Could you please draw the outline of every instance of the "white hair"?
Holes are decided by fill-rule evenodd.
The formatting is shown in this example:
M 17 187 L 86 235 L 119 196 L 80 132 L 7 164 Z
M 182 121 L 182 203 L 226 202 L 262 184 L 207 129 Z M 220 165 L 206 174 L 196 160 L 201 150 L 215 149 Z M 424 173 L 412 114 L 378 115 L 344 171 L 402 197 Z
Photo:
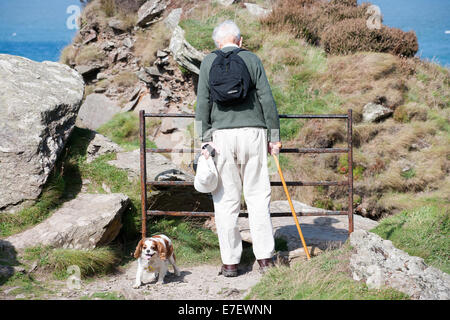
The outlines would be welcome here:
M 216 47 L 219 47 L 219 41 L 228 37 L 232 36 L 235 40 L 237 43 L 241 37 L 241 35 L 239 27 L 231 20 L 226 20 L 217 26 L 214 30 L 212 34 L 212 39 L 214 40 Z

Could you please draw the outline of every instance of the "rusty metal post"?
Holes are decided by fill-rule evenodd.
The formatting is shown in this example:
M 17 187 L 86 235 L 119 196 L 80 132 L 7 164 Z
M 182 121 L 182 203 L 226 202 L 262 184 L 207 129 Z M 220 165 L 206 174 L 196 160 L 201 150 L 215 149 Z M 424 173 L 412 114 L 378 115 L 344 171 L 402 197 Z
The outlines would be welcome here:
M 352 142 L 352 109 L 348 109 L 347 128 L 348 152 L 348 212 L 349 230 L 349 234 L 354 231 L 353 210 L 353 162 L 352 147 L 353 149 Z
M 146 231 L 147 209 L 147 195 L 146 158 L 146 142 L 145 123 L 144 110 L 140 110 L 139 116 L 140 126 L 139 134 L 140 144 L 140 163 L 141 197 L 141 208 L 142 238 L 143 240 L 146 236 Z

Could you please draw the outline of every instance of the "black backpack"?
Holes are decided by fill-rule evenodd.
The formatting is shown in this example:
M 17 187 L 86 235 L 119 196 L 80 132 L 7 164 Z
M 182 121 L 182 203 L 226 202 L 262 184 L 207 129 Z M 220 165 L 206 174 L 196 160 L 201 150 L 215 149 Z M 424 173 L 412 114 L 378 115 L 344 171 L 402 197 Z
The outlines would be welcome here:
M 231 51 L 225 52 L 221 50 L 212 51 L 217 55 L 212 64 L 209 75 L 210 99 L 219 104 L 229 106 L 244 101 L 251 87 L 252 83 L 250 75 L 246 65 L 242 58 L 238 56 L 238 53 L 246 49 L 237 48 Z

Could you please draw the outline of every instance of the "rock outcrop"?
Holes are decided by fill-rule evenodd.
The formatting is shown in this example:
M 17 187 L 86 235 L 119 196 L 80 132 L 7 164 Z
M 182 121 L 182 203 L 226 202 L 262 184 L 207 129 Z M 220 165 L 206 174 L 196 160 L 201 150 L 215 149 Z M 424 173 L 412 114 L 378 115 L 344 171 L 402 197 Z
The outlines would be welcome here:
M 185 36 L 185 32 L 180 26 L 176 26 L 173 32 L 170 42 L 169 48 L 172 54 L 175 61 L 183 67 L 194 73 L 198 75 L 201 62 L 206 55 L 196 49 L 186 41 Z
M 409 295 L 414 299 L 427 300 L 450 300 L 450 275 L 439 270 L 424 263 L 423 259 L 409 255 L 403 251 L 394 247 L 391 241 L 383 239 L 377 235 L 363 230 L 355 230 L 350 237 L 350 243 L 356 251 L 351 257 L 350 264 L 353 274 L 353 279 L 358 281 L 362 280 L 366 282 L 369 288 L 379 288 L 383 286 L 388 286 L 396 289 Z
M 10 55 L 0 54 L 0 209 L 14 211 L 14 206 L 26 202 L 31 202 L 38 197 L 65 143 L 73 128 L 78 111 L 83 97 L 84 85 L 82 77 L 74 70 L 63 64 L 47 61 L 40 63 L 24 58 Z
M 121 220 L 121 215 L 128 206 L 129 200 L 127 196 L 122 194 L 79 194 L 76 199 L 67 202 L 50 217 L 43 222 L 23 232 L 9 237 L 5 239 L 16 249 L 21 249 L 40 245 L 46 246 L 81 249 L 85 249 L 94 248 L 99 246 L 106 245 L 116 238 L 122 225 Z
M 155 18 L 156 18 L 164 11 L 167 6 L 169 1 L 165 0 L 149 0 L 143 4 L 138 11 L 138 17 L 137 22 L 136 24 L 141 27 L 144 27 L 153 22 Z

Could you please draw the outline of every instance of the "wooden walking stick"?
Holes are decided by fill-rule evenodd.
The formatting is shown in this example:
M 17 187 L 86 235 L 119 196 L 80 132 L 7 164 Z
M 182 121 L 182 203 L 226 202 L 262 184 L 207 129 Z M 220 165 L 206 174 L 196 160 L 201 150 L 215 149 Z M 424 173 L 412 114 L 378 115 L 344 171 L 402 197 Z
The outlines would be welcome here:
M 296 213 L 287 188 L 286 183 L 277 157 L 274 153 L 273 156 L 275 160 L 282 183 L 285 192 L 289 203 L 294 220 L 301 240 L 302 244 L 308 260 L 310 260 L 310 256 L 304 239 Z

